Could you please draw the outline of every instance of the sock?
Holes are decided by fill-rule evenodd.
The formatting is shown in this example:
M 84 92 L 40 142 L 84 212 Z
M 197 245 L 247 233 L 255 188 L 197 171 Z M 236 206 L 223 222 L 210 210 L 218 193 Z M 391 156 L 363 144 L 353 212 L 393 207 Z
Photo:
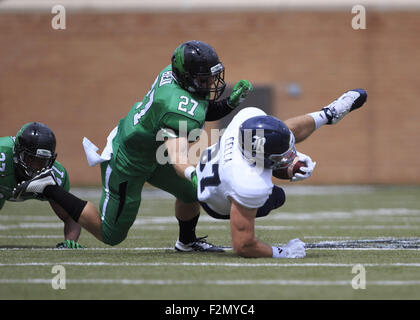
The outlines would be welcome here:
M 199 216 L 199 214 L 192 219 L 188 221 L 183 221 L 177 218 L 179 226 L 179 241 L 183 243 L 183 244 L 187 244 L 195 241 L 196 239 L 195 229 L 198 222 Z
M 313 112 L 308 114 L 310 116 L 314 119 L 315 123 L 315 129 L 317 129 L 323 125 L 327 124 L 330 121 L 326 114 L 324 110 L 320 110 L 322 111 Z
M 43 193 L 47 198 L 52 200 L 59 204 L 71 217 L 75 222 L 78 222 L 80 216 L 83 210 L 87 203 L 87 201 L 82 200 L 73 195 L 62 188 L 56 185 L 50 185 L 45 188 Z

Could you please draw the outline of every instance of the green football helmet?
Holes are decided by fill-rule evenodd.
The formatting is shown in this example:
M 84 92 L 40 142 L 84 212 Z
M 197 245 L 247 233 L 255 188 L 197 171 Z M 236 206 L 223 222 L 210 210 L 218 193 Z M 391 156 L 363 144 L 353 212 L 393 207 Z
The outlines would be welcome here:
M 224 67 L 213 48 L 207 44 L 201 41 L 192 40 L 184 43 L 176 48 L 172 56 L 172 70 L 175 78 L 182 88 L 192 93 L 195 93 L 208 100 L 216 100 L 221 96 L 226 86 L 224 79 Z

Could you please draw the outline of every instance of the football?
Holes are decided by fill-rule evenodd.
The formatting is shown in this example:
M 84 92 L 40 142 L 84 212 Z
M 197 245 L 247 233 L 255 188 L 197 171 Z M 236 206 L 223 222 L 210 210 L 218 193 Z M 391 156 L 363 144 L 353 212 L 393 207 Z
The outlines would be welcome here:
M 304 174 L 304 172 L 300 170 L 300 168 L 306 166 L 305 162 L 301 161 L 300 162 L 297 156 L 289 167 L 276 170 L 273 170 L 273 176 L 277 178 L 282 179 L 288 180 L 292 178 L 294 174 L 298 172 Z

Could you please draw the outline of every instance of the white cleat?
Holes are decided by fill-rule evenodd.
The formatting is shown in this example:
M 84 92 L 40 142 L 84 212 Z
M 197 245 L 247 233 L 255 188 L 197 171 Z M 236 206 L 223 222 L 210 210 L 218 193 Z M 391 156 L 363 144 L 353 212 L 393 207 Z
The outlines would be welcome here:
M 328 124 L 335 124 L 339 121 L 346 115 L 350 112 L 359 108 L 364 104 L 367 98 L 367 92 L 362 89 L 355 89 L 348 91 L 342 95 L 336 100 L 327 106 L 322 109 L 325 113 L 328 119 Z

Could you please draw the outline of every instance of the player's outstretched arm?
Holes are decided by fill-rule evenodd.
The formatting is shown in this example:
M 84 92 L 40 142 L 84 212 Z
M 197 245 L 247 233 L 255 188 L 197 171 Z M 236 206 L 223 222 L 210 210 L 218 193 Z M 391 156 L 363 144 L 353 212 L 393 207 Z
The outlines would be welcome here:
M 255 237 L 255 227 L 254 225 L 257 209 L 248 208 L 241 205 L 230 197 L 231 205 L 230 221 L 231 229 L 232 243 L 234 252 L 240 256 L 252 258 L 264 257 L 283 258 L 302 258 L 306 255 L 304 243 L 298 239 L 291 240 L 286 246 L 278 247 L 276 246 L 272 247 Z
M 232 242 L 234 252 L 240 256 L 245 257 L 272 257 L 272 250 L 271 246 L 263 242 L 255 237 L 255 226 L 254 226 L 257 209 L 255 208 L 248 208 L 241 205 L 231 198 L 231 208 L 230 219 Z

